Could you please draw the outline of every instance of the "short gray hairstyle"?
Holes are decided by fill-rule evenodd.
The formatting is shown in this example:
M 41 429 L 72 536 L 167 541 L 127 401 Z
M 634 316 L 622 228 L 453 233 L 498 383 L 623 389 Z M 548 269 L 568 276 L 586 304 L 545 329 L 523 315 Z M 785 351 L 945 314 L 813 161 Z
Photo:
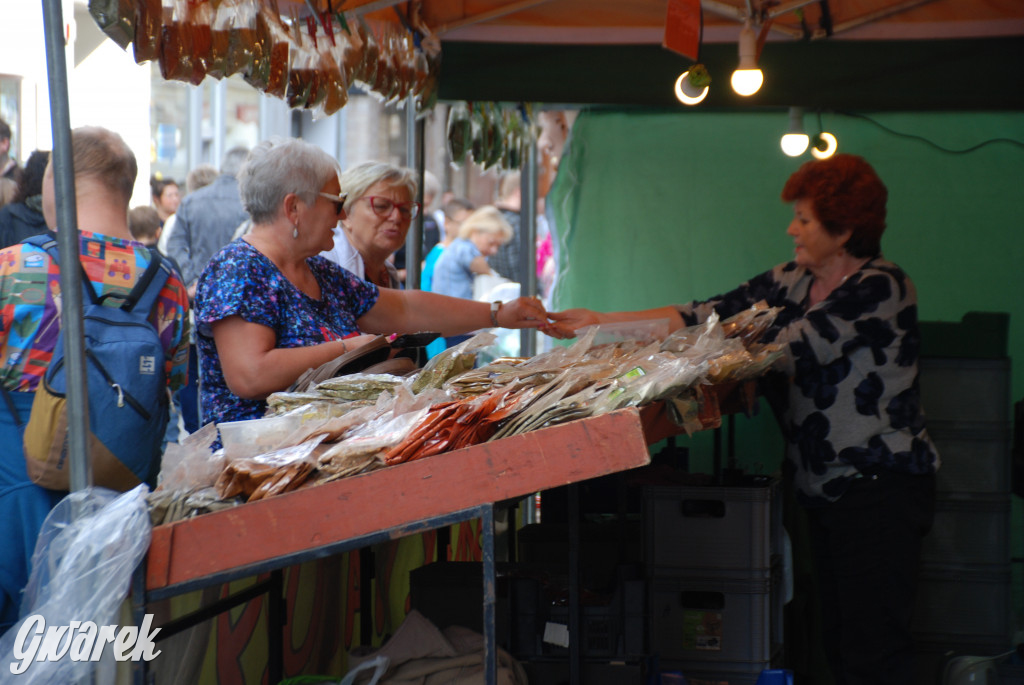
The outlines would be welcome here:
M 285 197 L 292 192 L 307 204 L 314 204 L 320 190 L 332 177 L 337 178 L 340 168 L 336 160 L 319 147 L 299 139 L 274 137 L 257 145 L 249 154 L 238 175 L 239 189 L 243 205 L 254 223 L 267 223 L 277 216 Z
M 382 181 L 391 186 L 407 187 L 411 198 L 415 200 L 417 194 L 418 184 L 415 173 L 411 168 L 400 167 L 381 162 L 365 162 L 345 171 L 340 178 L 342 192 L 349 194 L 344 207 L 348 213 L 353 204 L 362 197 L 374 185 Z
M 242 165 L 246 159 L 249 153 L 249 149 L 242 146 L 238 146 L 230 149 L 226 152 L 223 158 L 220 171 L 221 174 L 232 176 L 237 176 Z

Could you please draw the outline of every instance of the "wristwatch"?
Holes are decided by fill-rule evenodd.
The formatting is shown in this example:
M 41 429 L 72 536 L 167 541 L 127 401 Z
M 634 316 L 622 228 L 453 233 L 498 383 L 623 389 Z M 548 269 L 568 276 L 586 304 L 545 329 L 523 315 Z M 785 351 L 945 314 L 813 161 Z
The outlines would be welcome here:
M 502 302 L 499 300 L 491 303 L 490 308 L 490 314 L 491 322 L 493 327 L 501 327 L 497 319 L 497 315 L 500 310 L 502 306 Z

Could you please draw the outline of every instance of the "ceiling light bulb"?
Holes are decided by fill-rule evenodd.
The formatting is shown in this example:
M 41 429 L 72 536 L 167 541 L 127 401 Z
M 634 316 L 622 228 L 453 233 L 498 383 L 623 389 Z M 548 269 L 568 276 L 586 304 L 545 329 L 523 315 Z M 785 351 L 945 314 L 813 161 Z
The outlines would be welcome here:
M 831 133 L 825 132 L 820 132 L 816 138 L 814 146 L 811 149 L 811 154 L 818 159 L 826 159 L 832 156 L 836 151 L 838 146 L 837 139 Z
M 803 122 L 803 109 L 798 107 L 791 107 L 789 110 L 789 125 L 788 132 L 782 136 L 780 143 L 782 149 L 787 156 L 795 157 L 804 153 L 809 145 L 809 137 L 804 133 Z
M 739 65 L 732 75 L 731 81 L 734 91 L 741 96 L 749 96 L 757 92 L 763 84 L 763 74 L 756 64 L 756 34 L 748 21 L 741 30 L 739 40 Z
M 785 154 L 792 157 L 796 157 L 802 154 L 807 150 L 809 143 L 809 138 L 806 134 L 800 133 L 788 133 L 782 136 L 780 143 L 781 147 Z
M 675 83 L 674 91 L 676 97 L 681 103 L 689 105 L 694 105 L 699 103 L 704 100 L 709 90 L 709 86 L 706 86 L 702 89 L 696 88 L 690 81 L 688 77 L 690 73 L 688 69 L 680 75 Z

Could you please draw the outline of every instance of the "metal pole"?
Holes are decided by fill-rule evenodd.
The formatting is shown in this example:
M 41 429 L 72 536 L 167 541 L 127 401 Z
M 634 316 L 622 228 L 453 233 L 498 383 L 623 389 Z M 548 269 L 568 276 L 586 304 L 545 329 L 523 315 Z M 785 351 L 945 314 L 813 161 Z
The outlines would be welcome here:
M 416 201 L 423 205 L 424 168 L 424 155 L 422 154 L 423 122 L 417 122 L 415 97 L 410 94 L 406 102 L 406 126 L 407 166 L 417 170 L 419 181 Z M 422 255 L 422 243 L 424 212 L 422 210 L 413 221 L 407 234 L 405 267 L 406 271 L 405 289 L 419 289 Z
M 52 164 L 54 178 L 58 228 L 57 239 L 61 259 L 60 278 L 62 298 L 61 325 L 64 343 L 67 384 L 68 454 L 70 486 L 72 491 L 84 489 L 92 484 L 91 464 L 88 458 L 87 439 L 88 418 L 82 312 L 82 287 L 79 263 L 79 245 L 68 97 L 67 68 L 61 0 L 42 0 L 53 145 Z
M 522 275 L 520 294 L 524 296 L 533 296 L 537 294 L 536 260 L 536 235 L 538 170 L 537 169 L 537 141 L 531 138 L 530 142 L 525 146 L 521 176 L 521 189 L 520 261 L 519 270 Z M 521 356 L 532 357 L 536 352 L 536 333 L 533 329 L 525 328 L 520 331 L 520 344 Z

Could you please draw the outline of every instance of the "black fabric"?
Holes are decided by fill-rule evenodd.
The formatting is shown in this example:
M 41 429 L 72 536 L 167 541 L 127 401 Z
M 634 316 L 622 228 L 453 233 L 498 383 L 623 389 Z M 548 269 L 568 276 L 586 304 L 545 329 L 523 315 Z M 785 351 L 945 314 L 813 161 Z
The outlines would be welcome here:
M 0 248 L 7 247 L 18 243 L 31 236 L 46 233 L 54 234 L 48 230 L 42 213 L 34 210 L 22 203 L 13 203 L 0 208 Z
M 910 628 L 916 592 L 922 540 L 933 524 L 935 497 L 935 477 L 882 471 L 874 476 L 855 479 L 841 499 L 826 506 L 806 509 L 811 547 L 813 551 L 819 592 L 825 651 L 837 685 L 905 685 L 915 681 L 916 660 Z

